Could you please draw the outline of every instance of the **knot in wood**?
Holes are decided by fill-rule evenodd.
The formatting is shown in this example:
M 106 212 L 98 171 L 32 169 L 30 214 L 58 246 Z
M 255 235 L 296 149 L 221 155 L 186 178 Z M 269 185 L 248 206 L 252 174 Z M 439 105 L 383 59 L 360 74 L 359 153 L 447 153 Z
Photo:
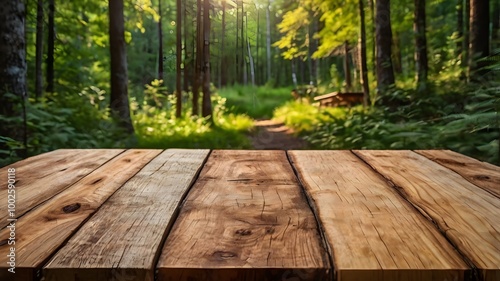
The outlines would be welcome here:
M 215 251 L 213 254 L 214 257 L 221 260 L 226 259 L 228 259 L 236 257 L 236 254 L 232 252 L 224 251 Z
M 237 229 L 235 233 L 242 236 L 247 236 L 252 234 L 252 231 L 248 229 L 239 229 L 238 231 Z
M 475 179 L 480 180 L 489 180 L 490 178 L 489 176 L 485 175 L 478 175 L 474 176 Z
M 79 203 L 73 203 L 75 204 L 71 204 L 63 207 L 62 209 L 64 213 L 70 213 L 74 212 L 80 208 L 81 206 L 81 204 Z

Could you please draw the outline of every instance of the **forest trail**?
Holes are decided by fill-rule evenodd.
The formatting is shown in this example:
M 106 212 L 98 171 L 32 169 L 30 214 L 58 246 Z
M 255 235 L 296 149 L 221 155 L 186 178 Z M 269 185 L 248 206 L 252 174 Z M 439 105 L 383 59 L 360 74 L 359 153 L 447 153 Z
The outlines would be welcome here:
M 256 130 L 249 137 L 251 141 L 252 145 L 254 149 L 265 150 L 271 150 L 275 149 L 280 150 L 303 149 L 307 148 L 308 145 L 306 141 L 292 135 L 293 131 L 289 128 L 285 126 L 282 122 L 271 120 L 265 119 L 267 120 L 256 120 L 255 123 Z

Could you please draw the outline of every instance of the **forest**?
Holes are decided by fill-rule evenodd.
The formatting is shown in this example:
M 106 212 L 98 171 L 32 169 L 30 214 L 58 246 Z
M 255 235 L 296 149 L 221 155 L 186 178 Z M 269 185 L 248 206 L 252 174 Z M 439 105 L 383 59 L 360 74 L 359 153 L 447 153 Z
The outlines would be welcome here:
M 490 163 L 500 165 L 500 0 L 172 0 L 86 0 L 70 1 L 48 0 L 0 0 L 0 167 L 30 156 L 61 148 L 190 148 L 253 149 L 249 137 L 256 134 L 255 120 L 271 119 L 284 123 L 299 138 L 306 141 L 308 149 L 450 149 Z M 332 92 L 360 92 L 363 98 L 360 104 L 320 108 L 313 98 Z

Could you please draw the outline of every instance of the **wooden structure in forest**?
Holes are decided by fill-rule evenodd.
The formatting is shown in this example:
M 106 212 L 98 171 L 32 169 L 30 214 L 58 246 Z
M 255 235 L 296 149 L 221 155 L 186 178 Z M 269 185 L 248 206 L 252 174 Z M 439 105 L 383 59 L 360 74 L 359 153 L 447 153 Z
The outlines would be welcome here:
M 314 97 L 314 102 L 319 102 L 319 106 L 321 107 L 332 106 L 330 107 L 345 106 L 350 106 L 363 103 L 364 96 L 363 92 L 347 92 L 343 93 L 339 92 L 333 92 L 331 93 Z
M 10 186 L 7 181 L 0 182 L 0 204 L 2 228 L 0 234 L 0 280 L 90 281 L 215 280 L 225 281 L 240 280 L 262 281 L 281 280 L 413 280 L 417 281 L 470 280 L 498 281 L 500 276 L 500 168 L 450 151 L 313 151 L 167 150 L 132 150 L 60 150 L 30 158 L 0 169 L 0 177 L 12 179 Z M 8 194 L 15 194 L 16 202 L 9 206 Z

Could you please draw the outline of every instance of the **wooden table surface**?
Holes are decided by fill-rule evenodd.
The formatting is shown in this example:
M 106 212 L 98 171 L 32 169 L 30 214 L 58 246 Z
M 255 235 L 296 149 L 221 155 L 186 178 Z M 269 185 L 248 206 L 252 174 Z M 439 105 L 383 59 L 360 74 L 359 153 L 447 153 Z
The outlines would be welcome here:
M 30 158 L 0 169 L 0 280 L 91 281 L 109 280 L 122 281 L 149 280 L 211 281 L 250 280 L 254 281 L 339 280 L 427 280 L 446 281 L 477 280 L 500 281 L 500 168 L 450 151 L 320 151 L 166 150 L 59 150 Z

